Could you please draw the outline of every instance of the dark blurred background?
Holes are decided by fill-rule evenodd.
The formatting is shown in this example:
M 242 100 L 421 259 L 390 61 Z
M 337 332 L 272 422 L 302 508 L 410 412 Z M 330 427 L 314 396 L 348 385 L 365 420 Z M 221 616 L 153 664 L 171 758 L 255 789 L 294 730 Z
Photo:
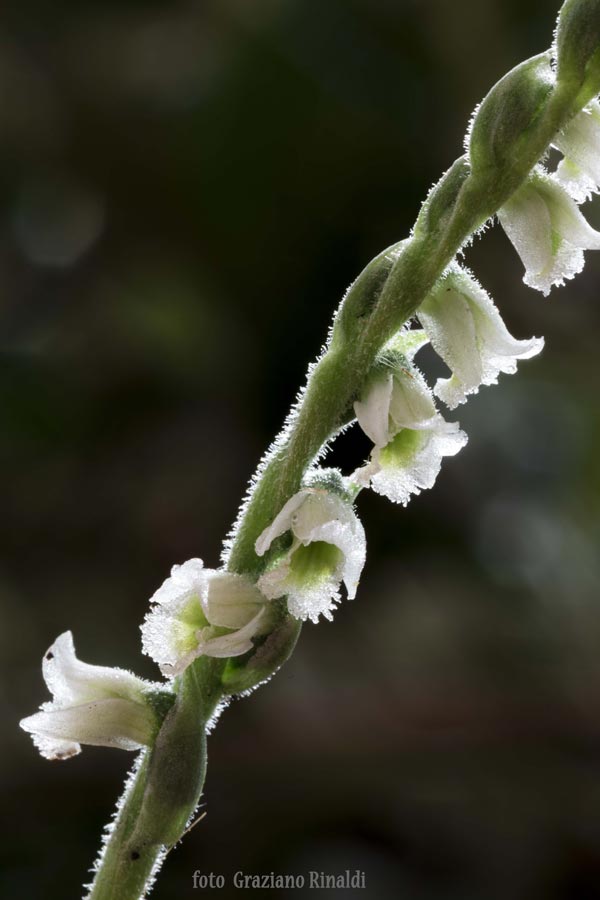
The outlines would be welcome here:
M 197 555 L 214 567 L 248 477 L 279 426 L 347 284 L 376 252 L 407 234 L 428 188 L 460 153 L 463 132 L 475 103 L 508 68 L 550 44 L 557 4 L 552 0 L 221 0 L 201 3 L 29 1 L 4 4 L 0 34 L 1 336 L 0 381 L 2 664 L 3 767 L 2 895 L 8 898 L 77 898 L 132 757 L 91 747 L 66 765 L 42 761 L 16 723 L 47 697 L 38 663 L 57 633 L 72 628 L 81 658 L 157 677 L 152 661 L 141 657 L 138 627 L 150 596 L 175 563 Z M 296 654 L 272 684 L 227 711 L 210 742 L 206 818 L 168 861 L 155 892 L 156 899 L 193 897 L 192 873 L 344 871 L 363 868 L 372 900 L 581 900 L 600 897 L 600 565 L 596 551 L 600 522 L 598 299 L 600 256 L 589 253 L 585 273 L 547 300 L 521 285 L 521 264 L 500 229 L 493 229 L 466 254 L 517 336 L 546 335 L 546 352 L 458 410 L 471 442 L 457 458 L 446 462 L 436 488 L 401 509 L 372 494 L 359 498 L 370 551 L 357 602 L 343 604 L 333 625 L 306 626 Z M 349 433 L 330 459 L 349 471 L 369 450 L 358 433 Z M 585 209 L 600 226 L 600 207 Z

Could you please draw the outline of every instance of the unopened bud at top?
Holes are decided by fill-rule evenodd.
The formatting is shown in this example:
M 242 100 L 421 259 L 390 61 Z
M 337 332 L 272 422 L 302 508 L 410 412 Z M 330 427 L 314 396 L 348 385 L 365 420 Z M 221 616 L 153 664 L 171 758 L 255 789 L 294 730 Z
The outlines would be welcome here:
M 581 107 L 600 92 L 600 0 L 566 0 L 562 7 L 559 15 L 556 36 L 557 76 L 559 84 L 571 85 L 578 93 L 578 102 Z

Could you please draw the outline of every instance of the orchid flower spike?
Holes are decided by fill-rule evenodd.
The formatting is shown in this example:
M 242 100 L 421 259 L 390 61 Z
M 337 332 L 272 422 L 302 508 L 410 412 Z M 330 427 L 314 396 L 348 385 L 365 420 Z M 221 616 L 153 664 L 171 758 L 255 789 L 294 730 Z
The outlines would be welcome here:
M 266 599 L 252 582 L 244 576 L 217 570 L 205 569 L 201 559 L 192 559 L 180 565 L 173 566 L 169 577 L 151 598 L 152 607 L 141 627 L 143 651 L 157 662 L 166 677 L 178 675 L 195 659 L 201 655 L 224 658 L 242 655 L 253 648 L 253 639 L 267 633 L 271 625 L 271 616 Z
M 433 392 L 451 409 L 464 402 L 469 394 L 476 393 L 481 385 L 496 384 L 500 373 L 512 374 L 516 372 L 518 360 L 531 358 L 542 350 L 544 343 L 543 338 L 532 338 L 528 340 L 517 340 L 509 333 L 492 299 L 467 270 L 452 264 L 419 309 L 417 315 L 435 350 L 453 372 L 449 379 L 438 379 Z
M 331 621 L 336 604 L 340 601 L 339 585 L 344 581 L 349 599 L 354 599 L 366 556 L 366 542 L 364 530 L 353 509 L 351 502 L 339 494 L 315 483 L 310 487 L 303 488 L 290 499 L 271 523 L 260 535 L 255 546 L 257 555 L 262 557 L 280 536 L 289 533 L 289 547 L 279 554 L 258 581 L 258 586 L 267 597 L 274 599 L 286 596 L 289 613 L 297 619 L 318 622 L 320 614 Z
M 555 147 L 561 151 L 564 157 L 556 170 L 556 179 L 577 203 L 582 203 L 600 190 L 600 104 L 595 99 L 574 117 L 553 141 Z
M 354 406 L 359 425 L 375 445 L 369 463 L 353 475 L 359 484 L 369 485 L 378 493 L 395 502 L 406 505 L 412 495 L 432 487 L 440 471 L 443 457 L 455 455 L 467 442 L 467 436 L 456 423 L 447 422 L 437 410 L 430 390 L 421 374 L 412 364 L 412 354 L 427 340 L 422 331 L 402 332 L 394 344 L 406 350 L 407 342 L 412 341 L 411 351 L 400 355 L 392 353 L 388 355 L 386 364 L 376 368 L 369 378 L 361 399 Z M 421 336 L 420 342 L 415 340 L 415 333 Z
M 528 179 L 498 212 L 498 217 L 506 233 L 520 256 L 525 268 L 524 283 L 548 296 L 553 285 L 562 285 L 581 271 L 584 265 L 584 249 L 600 249 L 600 234 L 591 227 L 580 211 L 577 205 L 557 179 L 538 167 Z
M 52 700 L 42 704 L 39 712 L 22 720 L 19 725 L 31 735 L 42 756 L 52 760 L 68 759 L 81 751 L 81 744 L 115 747 L 128 750 L 136 750 L 151 744 L 159 725 L 158 710 L 162 701 L 165 706 L 173 696 L 161 685 L 147 682 L 122 669 L 89 665 L 76 658 L 71 631 L 59 636 L 46 653 L 42 663 L 43 677 L 53 696 Z

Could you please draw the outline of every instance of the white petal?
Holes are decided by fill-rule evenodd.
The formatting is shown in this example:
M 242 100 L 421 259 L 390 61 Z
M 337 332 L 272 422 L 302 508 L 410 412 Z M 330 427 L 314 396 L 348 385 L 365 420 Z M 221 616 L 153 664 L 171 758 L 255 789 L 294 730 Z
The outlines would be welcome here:
M 258 584 L 265 595 L 272 599 L 276 599 L 286 596 L 288 610 L 291 615 L 302 621 L 310 620 L 317 624 L 320 614 L 329 620 L 333 618 L 332 613 L 341 599 L 339 589 L 341 577 L 335 574 L 319 580 L 313 584 L 299 583 L 291 570 L 290 563 L 292 550 L 274 568 L 264 573 L 260 578 Z
M 196 656 L 197 642 L 195 637 L 197 630 L 207 624 L 198 596 L 175 598 L 168 604 L 156 604 L 147 614 L 141 627 L 143 652 L 154 660 L 159 666 L 166 677 L 182 672 Z
M 433 391 L 450 409 L 465 401 L 467 395 L 477 392 L 481 384 L 488 385 L 496 383 L 499 373 L 515 373 L 518 359 L 527 359 L 539 353 L 543 346 L 543 339 L 516 340 L 508 331 L 494 303 L 487 293 L 467 271 L 455 265 L 439 283 L 420 308 L 418 314 L 430 337 L 432 345 L 452 371 L 451 379 L 439 379 Z
M 434 349 L 452 371 L 454 376 L 464 387 L 465 393 L 477 390 L 483 378 L 483 371 L 481 357 L 478 346 L 475 324 L 468 300 L 454 286 L 453 282 L 443 280 L 440 287 L 427 298 L 418 310 L 418 316 L 428 335 Z M 440 396 L 439 392 L 440 382 L 434 388 L 435 395 Z
M 44 679 L 57 705 L 66 705 L 79 704 L 91 700 L 113 697 L 127 697 L 138 701 L 142 692 L 149 684 L 128 671 L 116 668 L 90 665 L 79 660 L 76 656 L 71 632 L 65 632 L 56 639 L 44 656 L 42 667 Z
M 588 200 L 598 189 L 597 183 L 592 179 L 570 159 L 566 158 L 559 163 L 554 178 L 579 205 Z
M 445 422 L 440 416 L 435 429 L 417 431 L 405 430 L 400 432 L 391 444 L 381 450 L 377 447 L 373 454 L 373 473 L 371 479 L 372 488 L 392 501 L 406 505 L 412 495 L 433 487 L 440 470 L 442 457 L 455 455 L 467 442 L 467 435 L 459 429 L 458 424 Z
M 560 285 L 580 272 L 584 265 L 583 249 L 600 249 L 600 233 L 591 228 L 575 203 L 557 179 L 538 169 L 530 178 L 510 199 L 498 213 L 499 220 L 523 261 L 526 270 L 524 278 L 525 283 L 547 295 L 553 285 Z
M 56 708 L 51 704 L 41 711 L 21 721 L 20 726 L 37 737 L 37 744 L 43 754 L 49 758 L 59 758 L 77 753 L 80 744 L 116 747 L 129 750 L 139 749 L 151 742 L 155 726 L 154 715 L 148 706 L 121 698 L 110 698 L 64 708 Z
M 210 570 L 205 570 L 201 559 L 193 558 L 180 565 L 173 566 L 169 576 L 151 598 L 150 603 L 168 604 L 194 593 L 200 597 L 205 594 L 207 587 L 207 578 Z
M 361 429 L 375 444 L 383 445 L 389 441 L 389 418 L 393 384 L 392 372 L 373 378 L 367 386 L 364 398 L 354 403 L 354 410 Z
M 220 658 L 225 658 L 242 655 L 253 648 L 253 638 L 268 632 L 271 624 L 267 609 L 264 605 L 257 614 L 241 628 L 229 634 L 210 638 L 211 628 L 202 629 L 197 635 L 198 647 L 197 655 L 203 655 Z
M 287 604 L 290 615 L 302 621 L 310 620 L 316 624 L 321 616 L 331 621 L 335 610 L 341 599 L 336 582 L 329 581 L 311 589 L 300 592 L 291 592 L 288 596 Z
M 436 409 L 431 392 L 422 375 L 414 367 L 409 370 L 399 370 L 394 374 L 393 388 L 390 406 L 390 415 L 394 425 L 394 434 L 401 428 L 427 428 L 436 415 Z M 386 444 L 393 435 L 389 435 L 385 442 Z M 375 442 L 383 447 L 384 443 Z
M 600 249 L 600 233 L 593 229 L 587 221 L 574 201 L 553 177 L 546 177 L 540 181 L 539 186 L 549 208 L 554 231 L 559 234 L 562 240 L 581 250 L 590 249 Z
M 553 143 L 583 174 L 588 181 L 595 185 L 594 190 L 600 185 L 600 105 L 594 100 L 591 104 L 574 117 L 564 130 L 556 137 Z
M 366 546 L 364 531 L 350 504 L 342 498 L 326 491 L 315 488 L 305 490 L 303 502 L 292 515 L 290 524 L 294 537 L 294 542 L 283 558 L 259 578 L 258 587 L 267 598 L 274 599 L 287 595 L 289 612 L 299 618 L 311 618 L 315 621 L 321 613 L 330 615 L 339 597 L 339 583 L 343 580 L 346 586 L 349 598 L 354 597 L 365 560 Z M 304 553 L 303 548 L 319 544 L 336 548 L 337 558 L 311 573 L 312 560 L 308 559 L 306 571 L 295 569 L 295 553 Z
M 291 529 L 292 519 L 296 511 L 303 503 L 309 491 L 306 488 L 298 492 L 290 498 L 273 521 L 261 534 L 257 540 L 255 546 L 255 550 L 258 556 L 262 557 L 267 551 L 275 539 Z
M 243 628 L 258 614 L 264 605 L 265 599 L 257 587 L 246 576 L 220 571 L 216 571 L 211 573 L 207 595 L 202 604 L 204 612 L 208 621 L 211 625 L 237 629 Z
M 336 495 L 319 492 L 311 495 L 297 512 L 293 526 L 294 535 L 304 544 L 319 542 L 331 544 L 340 550 L 343 558 L 339 575 L 346 585 L 350 600 L 355 596 L 359 579 L 366 559 L 366 540 L 363 527 L 349 503 Z

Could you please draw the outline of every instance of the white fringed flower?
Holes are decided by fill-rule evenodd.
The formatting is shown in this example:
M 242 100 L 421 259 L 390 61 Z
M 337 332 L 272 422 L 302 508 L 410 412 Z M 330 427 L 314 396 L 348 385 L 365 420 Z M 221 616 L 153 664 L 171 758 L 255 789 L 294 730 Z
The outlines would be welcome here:
M 180 565 L 174 566 L 169 577 L 151 598 L 152 607 L 141 627 L 143 650 L 158 663 L 164 676 L 178 675 L 196 658 L 202 655 L 223 658 L 242 655 L 253 648 L 253 639 L 268 632 L 271 622 L 265 598 L 254 584 L 244 576 L 217 570 L 205 569 L 201 559 L 192 559 Z
M 481 385 L 496 384 L 500 373 L 512 374 L 516 372 L 518 360 L 531 358 L 543 349 L 544 339 L 517 340 L 509 333 L 494 303 L 487 293 L 467 271 L 454 263 L 418 310 L 418 317 L 436 351 L 452 371 L 450 379 L 438 379 L 433 392 L 451 409 L 464 402 L 469 394 L 476 393 Z
M 45 655 L 42 663 L 43 677 L 54 699 L 41 705 L 39 712 L 22 720 L 19 726 L 32 735 L 33 740 L 42 755 L 50 760 L 65 759 L 80 753 L 82 744 L 116 747 L 128 750 L 135 750 L 150 744 L 157 726 L 156 717 L 145 696 L 150 692 L 163 691 L 163 686 L 147 682 L 122 669 L 89 665 L 76 658 L 71 632 L 65 632 L 57 638 Z
M 578 204 L 588 199 L 600 189 L 600 104 L 595 100 L 573 118 L 563 131 L 554 139 L 553 143 L 565 156 L 556 170 L 556 179 Z
M 538 168 L 498 212 L 498 217 L 507 235 L 518 252 L 525 267 L 524 283 L 548 296 L 553 285 L 560 285 L 580 272 L 584 265 L 584 249 L 600 249 L 600 233 L 594 230 L 585 219 L 575 202 L 553 176 Z
M 291 545 L 259 579 L 258 586 L 265 595 L 272 599 L 287 596 L 288 611 L 297 619 L 317 622 L 321 614 L 331 621 L 333 610 L 340 599 L 339 586 L 344 581 L 349 599 L 354 599 L 366 556 L 366 542 L 364 530 L 350 503 L 336 494 L 317 487 L 303 488 L 287 502 L 268 528 L 263 531 L 256 543 L 256 553 L 261 557 L 268 551 L 274 540 L 289 531 L 291 536 Z
M 458 424 L 447 422 L 437 410 L 430 390 L 421 374 L 405 359 L 405 365 L 397 365 L 390 369 L 379 370 L 370 378 L 362 399 L 355 403 L 355 410 L 360 427 L 375 444 L 369 463 L 354 476 L 359 483 L 368 484 L 378 493 L 395 502 L 406 505 L 412 495 L 432 487 L 440 471 L 443 457 L 455 455 L 467 442 L 467 435 L 460 430 Z

